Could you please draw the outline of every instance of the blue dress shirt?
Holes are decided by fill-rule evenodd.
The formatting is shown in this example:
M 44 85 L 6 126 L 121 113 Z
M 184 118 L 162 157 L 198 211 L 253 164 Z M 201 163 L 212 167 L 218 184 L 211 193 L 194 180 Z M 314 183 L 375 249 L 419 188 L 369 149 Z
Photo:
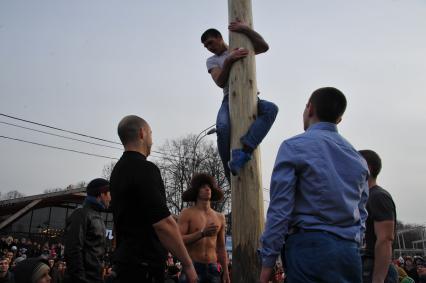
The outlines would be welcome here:
M 303 229 L 324 230 L 345 239 L 361 243 L 365 229 L 365 222 L 367 217 L 366 204 L 368 197 L 368 167 L 362 156 L 338 132 L 335 123 L 319 122 L 310 126 L 305 133 L 298 135 L 283 142 L 277 155 L 271 179 L 270 190 L 270 201 L 264 233 L 261 238 L 262 247 L 260 250 L 262 258 L 262 265 L 266 267 L 273 267 L 283 245 L 290 228 L 298 227 Z

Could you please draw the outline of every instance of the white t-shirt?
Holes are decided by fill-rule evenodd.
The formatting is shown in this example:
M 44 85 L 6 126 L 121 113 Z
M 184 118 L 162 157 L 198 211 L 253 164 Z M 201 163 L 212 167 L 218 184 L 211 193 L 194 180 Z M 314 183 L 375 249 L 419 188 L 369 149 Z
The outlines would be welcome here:
M 228 57 L 229 51 L 227 50 L 218 56 L 216 54 L 208 58 L 206 62 L 207 68 L 207 69 L 210 73 L 210 70 L 216 67 L 218 67 L 222 69 L 224 64 L 225 59 Z M 223 89 L 224 96 L 228 95 L 229 93 L 229 88 L 228 81 L 227 81 Z

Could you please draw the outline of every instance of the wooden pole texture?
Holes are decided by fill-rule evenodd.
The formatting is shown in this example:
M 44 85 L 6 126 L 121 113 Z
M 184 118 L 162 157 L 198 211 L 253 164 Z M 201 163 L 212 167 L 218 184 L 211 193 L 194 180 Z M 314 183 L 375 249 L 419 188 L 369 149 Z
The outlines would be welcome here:
M 261 178 L 260 151 L 255 149 L 252 160 L 247 163 L 237 176 L 231 178 L 232 200 L 232 238 L 233 246 L 232 269 L 232 283 L 245 283 L 258 282 L 260 271 L 260 263 L 257 253 L 259 239 L 264 227 L 263 200 L 263 194 Z M 231 125 L 231 148 L 243 148 L 240 139 L 247 131 L 256 118 L 257 114 L 257 91 L 254 49 L 249 39 L 244 35 L 230 31 L 229 50 L 242 47 L 251 51 L 247 57 L 234 63 L 229 76 L 229 94 Z M 247 23 L 252 27 L 252 13 L 251 0 L 228 0 L 229 20 L 231 22 L 237 19 Z

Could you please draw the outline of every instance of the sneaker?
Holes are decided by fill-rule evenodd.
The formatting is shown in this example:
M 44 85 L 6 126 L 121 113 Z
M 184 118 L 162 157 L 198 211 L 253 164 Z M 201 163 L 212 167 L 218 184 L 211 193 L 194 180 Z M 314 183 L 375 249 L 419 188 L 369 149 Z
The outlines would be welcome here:
M 230 162 L 228 162 L 228 166 L 231 172 L 234 176 L 238 175 L 239 172 L 250 159 L 251 161 L 252 155 L 250 154 L 245 152 L 241 149 L 235 149 L 231 151 L 231 154 L 232 158 Z

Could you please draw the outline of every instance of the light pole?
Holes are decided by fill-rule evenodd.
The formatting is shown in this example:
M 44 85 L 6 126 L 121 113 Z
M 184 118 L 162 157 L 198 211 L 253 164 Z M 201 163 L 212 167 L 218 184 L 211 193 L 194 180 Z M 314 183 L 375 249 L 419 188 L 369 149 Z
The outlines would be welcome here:
M 216 133 L 216 128 L 214 128 L 216 124 L 214 124 L 203 130 L 196 136 L 194 144 L 194 148 L 196 148 L 198 144 L 205 136 L 210 135 Z
M 192 171 L 193 175 L 195 172 L 196 154 L 196 150 L 200 141 L 205 137 L 208 135 L 210 135 L 216 133 L 216 130 L 215 125 L 217 124 L 214 124 L 203 130 L 197 135 L 195 139 L 193 148 Z

